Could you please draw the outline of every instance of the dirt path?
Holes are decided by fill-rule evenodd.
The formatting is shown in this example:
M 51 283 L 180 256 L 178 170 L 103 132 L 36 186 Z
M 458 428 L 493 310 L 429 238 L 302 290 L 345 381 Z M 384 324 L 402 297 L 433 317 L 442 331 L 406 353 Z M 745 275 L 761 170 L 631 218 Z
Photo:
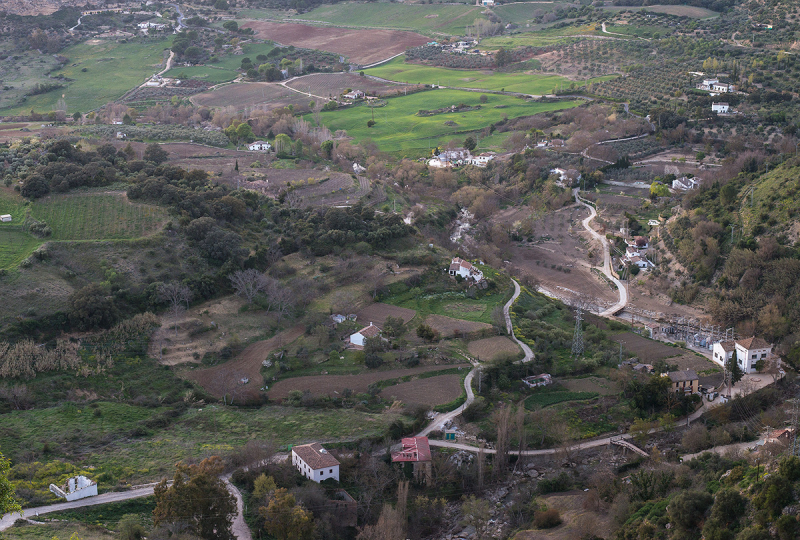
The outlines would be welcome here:
M 510 336 L 522 349 L 525 355 L 521 362 L 524 363 L 531 361 L 535 358 L 534 354 L 528 345 L 517 339 L 514 333 L 513 326 L 510 315 L 510 308 L 519 296 L 521 292 L 520 286 L 516 280 L 512 279 L 515 289 L 514 295 L 512 297 L 504 306 L 504 314 L 507 330 Z
M 582 221 L 583 226 L 592 236 L 595 240 L 599 241 L 603 248 L 604 258 L 604 262 L 602 271 L 606 276 L 610 280 L 617 286 L 619 293 L 619 301 L 609 308 L 600 313 L 601 316 L 608 317 L 613 315 L 623 309 L 627 305 L 628 299 L 627 291 L 622 282 L 614 276 L 611 266 L 611 260 L 609 244 L 605 237 L 601 235 L 590 226 L 590 222 L 595 218 L 597 214 L 595 208 L 579 197 L 578 188 L 574 188 L 574 195 L 577 202 L 587 207 L 591 215 Z
M 228 474 L 221 477 L 221 478 L 229 492 L 236 500 L 237 513 L 232 524 L 231 530 L 234 537 L 238 540 L 252 540 L 252 534 L 244 519 L 244 505 L 242 496 L 238 489 L 230 482 L 231 474 Z

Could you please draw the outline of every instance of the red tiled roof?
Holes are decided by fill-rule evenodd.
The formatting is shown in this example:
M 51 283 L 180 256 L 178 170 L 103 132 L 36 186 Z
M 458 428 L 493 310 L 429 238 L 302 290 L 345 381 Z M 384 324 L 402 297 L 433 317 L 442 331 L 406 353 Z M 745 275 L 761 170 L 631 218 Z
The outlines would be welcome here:
M 737 341 L 736 344 L 737 344 L 748 350 L 765 348 L 769 348 L 771 346 L 762 338 L 753 336 L 749 338 Z
M 370 325 L 361 329 L 358 333 L 365 337 L 375 337 L 380 335 L 380 328 L 370 323 Z
M 735 342 L 733 341 L 720 341 L 719 344 L 723 349 L 726 352 L 731 352 L 735 350 Z
M 401 443 L 402 447 L 401 451 L 392 454 L 392 462 L 426 462 L 432 460 L 428 437 L 411 437 L 402 439 Z
M 292 451 L 312 469 L 316 470 L 340 465 L 339 461 L 327 452 L 320 443 L 305 444 L 307 445 L 293 446 Z

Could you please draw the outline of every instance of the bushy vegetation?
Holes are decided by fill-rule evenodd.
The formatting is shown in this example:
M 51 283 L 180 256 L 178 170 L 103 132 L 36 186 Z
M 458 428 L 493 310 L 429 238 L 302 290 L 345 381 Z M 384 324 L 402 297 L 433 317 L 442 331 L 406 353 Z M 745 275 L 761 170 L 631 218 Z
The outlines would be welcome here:
M 101 138 L 114 138 L 117 132 L 122 131 L 130 140 L 148 141 L 152 140 L 163 141 L 192 141 L 213 146 L 224 147 L 231 143 L 224 134 L 217 131 L 209 131 L 176 125 L 144 126 L 140 125 L 132 126 L 125 126 L 120 130 L 120 126 L 96 125 L 82 128 L 82 132 Z

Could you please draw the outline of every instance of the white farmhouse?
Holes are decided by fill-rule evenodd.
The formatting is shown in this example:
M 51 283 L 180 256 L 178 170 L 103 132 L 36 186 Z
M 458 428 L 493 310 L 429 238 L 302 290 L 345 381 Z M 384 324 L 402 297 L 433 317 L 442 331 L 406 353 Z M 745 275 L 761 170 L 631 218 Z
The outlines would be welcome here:
M 672 189 L 675 190 L 688 191 L 700 187 L 700 179 L 694 178 L 682 177 L 682 178 L 673 180 L 672 185 Z
M 751 373 L 756 371 L 755 364 L 760 360 L 764 360 L 771 356 L 773 347 L 760 337 L 751 337 L 746 339 L 733 341 L 721 341 L 714 344 L 712 350 L 712 358 L 714 362 L 724 367 L 735 351 L 738 363 L 741 370 L 745 373 Z
M 704 79 L 701 83 L 697 85 L 697 89 L 709 91 L 713 90 L 713 86 L 719 83 L 719 79 Z
M 481 271 L 466 261 L 458 257 L 452 258 L 452 260 L 447 272 L 452 276 L 460 276 L 465 279 L 473 279 L 476 283 L 483 280 L 483 275 Z
M 441 157 L 434 157 L 427 162 L 427 166 L 435 168 L 445 168 L 452 167 L 452 162 Z
M 65 485 L 60 487 L 53 484 L 49 486 L 50 491 L 60 498 L 64 498 L 68 501 L 73 501 L 84 498 L 98 495 L 97 483 L 84 476 L 76 476 L 68 479 Z
M 719 82 L 712 85 L 711 90 L 717 93 L 725 93 L 734 92 L 735 88 L 733 85 L 725 83 L 719 83 Z
M 468 159 L 468 163 L 478 167 L 486 167 L 490 161 L 494 160 L 494 154 L 488 152 L 482 153 L 478 155 Z
M 251 143 L 248 147 L 250 151 L 269 151 L 271 148 L 271 144 L 266 141 L 258 141 Z
M 373 338 L 379 336 L 381 331 L 379 327 L 370 322 L 369 326 L 363 328 L 350 336 L 350 340 L 351 344 L 363 347 L 365 343 L 365 338 Z
M 317 483 L 332 478 L 339 482 L 339 461 L 327 452 L 320 443 L 313 443 L 304 445 L 294 446 L 291 451 L 292 463 L 301 473 L 304 476 Z
M 723 114 L 728 113 L 729 109 L 729 104 L 725 102 L 718 102 L 720 103 L 712 102 L 712 112 L 719 114 Z
M 343 97 L 349 99 L 353 100 L 358 99 L 362 99 L 365 97 L 365 93 L 363 91 L 359 90 L 353 90 L 349 92 L 344 94 Z

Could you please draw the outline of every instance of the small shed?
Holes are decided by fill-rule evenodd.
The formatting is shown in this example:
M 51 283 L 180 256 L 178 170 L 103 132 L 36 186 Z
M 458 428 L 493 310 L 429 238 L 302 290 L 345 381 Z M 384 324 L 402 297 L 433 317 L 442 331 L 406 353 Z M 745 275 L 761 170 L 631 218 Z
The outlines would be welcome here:
M 49 486 L 50 491 L 60 498 L 64 498 L 68 501 L 73 501 L 84 498 L 98 495 L 97 483 L 84 476 L 76 476 L 68 479 L 66 483 L 60 487 L 53 484 Z
M 12 220 L 12 216 L 9 214 L 3 214 L 5 215 L 0 215 L 0 222 L 11 222 Z

